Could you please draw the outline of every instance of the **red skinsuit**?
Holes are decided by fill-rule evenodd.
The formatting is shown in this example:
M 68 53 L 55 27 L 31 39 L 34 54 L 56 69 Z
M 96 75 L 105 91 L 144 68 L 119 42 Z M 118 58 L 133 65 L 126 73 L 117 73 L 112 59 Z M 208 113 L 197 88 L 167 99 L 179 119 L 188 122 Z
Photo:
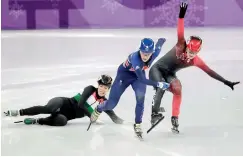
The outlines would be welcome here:
M 178 34 L 178 41 L 176 45 L 153 65 L 150 70 L 150 79 L 156 81 L 165 81 L 169 82 L 173 79 L 177 78 L 176 76 L 176 72 L 180 70 L 191 66 L 195 66 L 201 69 L 208 74 L 208 75 L 217 80 L 223 82 L 225 81 L 225 79 L 208 67 L 202 59 L 198 56 L 197 56 L 190 60 L 187 59 L 185 49 L 186 51 L 186 41 L 184 37 L 184 19 L 180 18 L 178 20 L 177 32 Z M 181 90 L 181 86 L 179 86 L 178 92 L 174 93 L 172 105 L 173 107 L 172 116 L 174 116 L 178 117 L 180 112 L 181 96 L 182 98 Z M 158 99 L 154 101 L 154 105 L 158 107 L 159 105 L 160 107 L 161 97 L 163 96 L 160 95 Z M 159 94 L 163 93 L 162 94 L 162 95 L 165 93 L 160 92 Z M 155 98 L 157 96 L 156 92 Z M 180 84 L 179 79 L 178 82 Z

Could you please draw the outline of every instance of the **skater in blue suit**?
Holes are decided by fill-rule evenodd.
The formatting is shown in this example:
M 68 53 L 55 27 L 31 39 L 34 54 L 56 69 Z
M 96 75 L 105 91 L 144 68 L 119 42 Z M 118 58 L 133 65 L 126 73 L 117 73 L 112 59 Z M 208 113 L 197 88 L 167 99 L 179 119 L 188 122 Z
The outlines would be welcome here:
M 165 89 L 169 88 L 169 84 L 164 82 L 157 82 L 147 79 L 145 75 L 145 70 L 148 69 L 157 56 L 160 54 L 161 48 L 166 40 L 165 38 L 160 38 L 157 42 L 155 46 L 153 40 L 149 38 L 145 38 L 141 40 L 141 44 L 139 50 L 129 55 L 126 61 L 121 64 L 118 69 L 116 78 L 111 88 L 109 99 L 97 106 L 97 107 L 91 116 L 91 122 L 95 122 L 99 116 L 102 111 L 108 110 L 112 110 L 118 103 L 121 96 L 128 86 L 131 85 L 135 93 L 136 97 L 136 104 L 135 115 L 136 113 L 135 120 L 134 129 L 136 133 L 141 135 L 142 131 L 141 126 L 144 109 L 144 102 L 146 91 L 146 85 L 148 85 L 161 88 L 165 90 Z

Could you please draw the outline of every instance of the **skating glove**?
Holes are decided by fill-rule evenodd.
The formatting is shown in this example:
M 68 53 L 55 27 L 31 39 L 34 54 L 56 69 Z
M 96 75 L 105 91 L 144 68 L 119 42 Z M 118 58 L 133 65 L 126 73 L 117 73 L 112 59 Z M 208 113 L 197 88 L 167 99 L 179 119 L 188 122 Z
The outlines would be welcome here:
M 155 46 L 155 49 L 161 49 L 161 48 L 165 42 L 167 40 L 164 38 L 159 38 Z
M 97 112 L 97 108 L 95 108 L 91 115 L 90 120 L 92 123 L 96 122 L 96 121 L 100 115 L 102 113 L 98 111 Z
M 165 82 L 158 82 L 157 87 L 158 87 L 164 90 L 168 89 L 170 86 L 170 84 Z
M 180 7 L 179 18 L 184 18 L 185 16 L 188 5 L 186 2 L 181 2 Z
M 240 83 L 241 82 L 231 82 L 227 80 L 223 83 L 228 86 L 233 90 L 234 90 L 234 85 L 236 85 Z

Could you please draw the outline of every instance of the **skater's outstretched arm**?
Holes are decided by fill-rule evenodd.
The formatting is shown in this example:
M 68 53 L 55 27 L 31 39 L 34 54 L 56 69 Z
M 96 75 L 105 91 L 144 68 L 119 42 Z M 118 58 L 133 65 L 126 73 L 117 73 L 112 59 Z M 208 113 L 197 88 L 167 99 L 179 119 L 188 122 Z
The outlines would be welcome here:
M 135 72 L 138 78 L 138 80 L 147 85 L 153 86 L 154 87 L 158 87 L 164 90 L 168 88 L 169 88 L 169 83 L 163 82 L 157 82 L 150 80 L 146 78 L 144 73 L 142 72 L 141 68 L 136 67 L 138 68 L 135 70 Z
M 194 65 L 201 69 L 208 74 L 208 75 L 217 80 L 224 83 L 226 80 L 221 76 L 214 71 L 207 65 L 205 63 L 200 57 L 196 56 L 194 59 Z
M 145 84 L 150 86 L 164 88 L 163 86 L 166 86 L 166 83 L 164 82 L 159 82 L 153 81 L 149 79 L 146 78 L 144 70 L 143 71 L 142 67 L 144 64 L 139 57 L 141 56 L 138 55 L 133 55 L 131 58 L 131 63 L 136 75 L 138 80 Z
M 180 18 L 178 19 L 177 32 L 178 38 L 178 42 L 181 42 L 185 41 L 184 34 L 184 18 Z
M 178 42 L 183 42 L 185 41 L 184 34 L 184 18 L 186 13 L 187 7 L 188 6 L 187 3 L 183 2 L 182 2 L 180 6 L 180 10 L 179 15 L 177 28 Z
M 225 79 L 217 73 L 214 71 L 207 65 L 205 63 L 200 57 L 196 56 L 194 59 L 194 65 L 201 69 L 205 72 L 210 76 L 215 79 L 223 83 L 228 86 L 233 90 L 234 89 L 234 85 L 238 84 L 239 83 L 241 82 L 231 82 Z
M 159 38 L 155 46 L 155 49 L 153 54 L 152 55 L 152 60 L 156 59 L 159 55 L 161 51 L 162 47 L 166 40 L 165 38 Z
M 186 41 L 185 42 L 184 31 L 184 18 L 186 13 L 187 7 L 188 6 L 187 3 L 183 2 L 182 2 L 180 6 L 179 19 L 178 17 L 177 32 L 178 40 L 176 46 L 176 56 L 179 58 L 181 58 L 183 55 L 185 47 Z
M 138 80 L 147 85 L 148 85 L 152 86 L 157 87 L 158 82 L 153 81 L 146 78 L 145 75 L 142 70 L 139 66 L 134 67 L 136 68 L 135 71 L 135 72 L 137 76 Z

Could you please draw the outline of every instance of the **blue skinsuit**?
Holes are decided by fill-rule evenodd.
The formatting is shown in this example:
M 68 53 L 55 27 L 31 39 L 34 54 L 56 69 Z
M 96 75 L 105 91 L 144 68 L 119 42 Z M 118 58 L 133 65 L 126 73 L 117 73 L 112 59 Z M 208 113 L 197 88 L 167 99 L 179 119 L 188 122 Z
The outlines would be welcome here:
M 141 59 L 139 51 L 133 53 L 129 55 L 127 60 L 119 66 L 117 73 L 117 75 L 111 88 L 110 94 L 108 100 L 102 103 L 97 107 L 97 111 L 101 112 L 105 110 L 112 110 L 117 105 L 120 98 L 123 93 L 128 86 L 131 85 L 135 93 L 136 97 L 136 104 L 135 115 L 136 113 L 135 122 L 137 124 L 142 122 L 143 113 L 144 109 L 144 102 L 146 91 L 146 85 L 148 85 L 156 87 L 158 83 L 151 80 L 146 79 L 145 72 L 144 70 L 148 68 L 159 54 L 160 54 L 161 49 L 159 48 L 155 48 L 154 52 L 151 57 L 149 61 L 145 64 Z

